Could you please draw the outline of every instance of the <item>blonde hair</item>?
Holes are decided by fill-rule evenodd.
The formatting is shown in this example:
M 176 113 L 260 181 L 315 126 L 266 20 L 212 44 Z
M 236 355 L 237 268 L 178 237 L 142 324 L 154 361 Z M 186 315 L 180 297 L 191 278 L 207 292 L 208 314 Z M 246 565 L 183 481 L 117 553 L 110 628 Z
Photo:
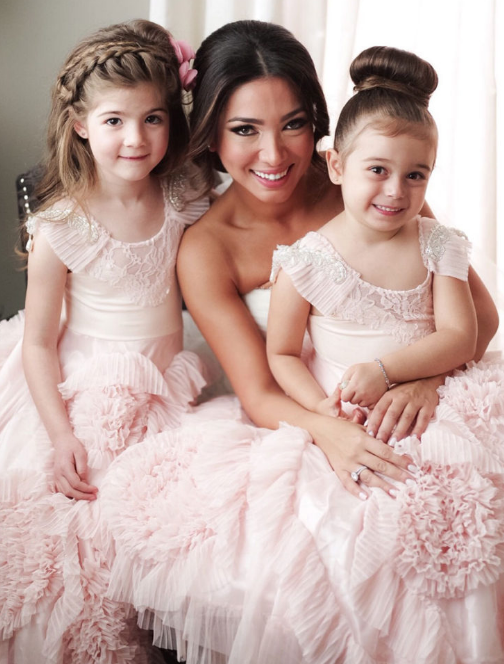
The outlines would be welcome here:
M 110 87 L 131 87 L 143 82 L 153 83 L 162 91 L 169 112 L 170 126 L 169 147 L 163 159 L 152 172 L 160 177 L 170 174 L 182 164 L 189 140 L 188 126 L 183 106 L 183 94 L 178 72 L 179 64 L 168 32 L 160 26 L 147 20 L 136 20 L 103 28 L 81 41 L 69 55 L 58 75 L 52 94 L 52 105 L 48 123 L 47 150 L 44 167 L 44 176 L 35 193 L 41 205 L 39 209 L 46 209 L 65 196 L 77 200 L 82 199 L 95 183 L 96 174 L 94 160 L 87 141 L 78 136 L 74 128 L 75 121 L 83 118 L 89 110 L 95 92 Z
M 334 146 L 344 160 L 351 150 L 356 137 L 365 127 L 372 126 L 386 135 L 393 136 L 406 133 L 422 139 L 432 139 L 437 142 L 437 130 L 435 122 L 428 109 L 430 96 L 437 87 L 438 78 L 434 69 L 429 63 L 410 52 L 390 47 L 370 47 L 356 57 L 351 64 L 350 73 L 356 94 L 346 103 L 339 117 L 335 133 Z M 363 126 L 362 120 L 368 120 L 367 124 Z

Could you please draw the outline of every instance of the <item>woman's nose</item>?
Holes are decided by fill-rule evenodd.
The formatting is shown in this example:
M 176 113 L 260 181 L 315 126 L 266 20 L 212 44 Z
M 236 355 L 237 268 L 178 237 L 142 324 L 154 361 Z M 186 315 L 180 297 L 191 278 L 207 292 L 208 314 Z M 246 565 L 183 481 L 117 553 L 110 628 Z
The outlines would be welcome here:
M 284 148 L 282 138 L 275 133 L 268 133 L 263 136 L 261 146 L 262 160 L 271 165 L 276 165 L 280 164 L 283 158 L 283 150 Z

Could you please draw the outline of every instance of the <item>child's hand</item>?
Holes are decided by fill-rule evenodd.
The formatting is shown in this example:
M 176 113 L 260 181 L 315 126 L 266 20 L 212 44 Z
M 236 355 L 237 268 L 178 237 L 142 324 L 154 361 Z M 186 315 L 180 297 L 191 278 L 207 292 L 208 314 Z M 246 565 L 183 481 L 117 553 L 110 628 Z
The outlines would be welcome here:
M 387 385 L 379 365 L 375 362 L 370 362 L 352 365 L 345 373 L 340 384 L 342 400 L 348 402 L 358 405 L 362 407 L 372 408 L 387 391 Z
M 341 392 L 339 388 L 336 388 L 335 392 L 331 395 L 318 403 L 315 408 L 315 412 L 319 414 L 334 417 L 339 417 L 341 414 L 346 415 L 341 409 Z
M 355 408 L 351 414 L 346 413 L 341 407 L 341 390 L 338 385 L 333 394 L 318 403 L 314 411 L 325 416 L 337 417 L 355 422 L 355 423 L 363 425 L 367 418 L 366 413 L 359 408 Z
M 96 499 L 97 488 L 87 483 L 87 453 L 81 442 L 73 436 L 68 436 L 54 444 L 55 451 L 54 464 L 54 473 L 56 489 L 68 497 L 72 498 L 91 501 Z

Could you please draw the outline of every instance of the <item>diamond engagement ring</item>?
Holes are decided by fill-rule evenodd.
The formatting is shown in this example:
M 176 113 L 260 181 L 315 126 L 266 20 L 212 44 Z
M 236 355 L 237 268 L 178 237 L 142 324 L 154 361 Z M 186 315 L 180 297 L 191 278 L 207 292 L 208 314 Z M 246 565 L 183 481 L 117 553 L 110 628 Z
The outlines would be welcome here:
M 350 475 L 353 481 L 357 483 L 359 482 L 359 476 L 362 471 L 368 468 L 367 466 L 363 465 L 356 470 L 350 473 Z

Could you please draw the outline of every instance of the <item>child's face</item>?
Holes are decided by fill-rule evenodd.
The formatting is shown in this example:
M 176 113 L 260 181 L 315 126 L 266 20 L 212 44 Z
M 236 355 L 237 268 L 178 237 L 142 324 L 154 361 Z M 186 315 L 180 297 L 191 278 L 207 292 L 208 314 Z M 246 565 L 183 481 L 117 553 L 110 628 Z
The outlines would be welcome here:
M 362 130 L 356 138 L 351 150 L 343 161 L 335 150 L 328 151 L 327 157 L 329 172 L 332 181 L 341 185 L 346 217 L 371 229 L 393 234 L 419 213 L 424 203 L 427 185 L 434 166 L 436 154 L 436 139 L 417 138 L 405 133 L 397 136 L 388 136 L 371 126 Z
M 274 77 L 254 80 L 239 87 L 230 97 L 219 119 L 217 142 L 212 148 L 216 150 L 224 166 L 235 182 L 260 200 L 269 203 L 283 203 L 290 199 L 300 180 L 310 166 L 314 147 L 313 131 L 300 101 L 288 83 L 280 78 Z
M 142 83 L 132 87 L 107 87 L 93 95 L 91 109 L 83 121 L 75 123 L 75 131 L 83 138 L 87 139 L 95 161 L 98 177 L 105 182 L 124 183 L 140 182 L 145 179 L 166 154 L 169 138 L 169 117 L 163 96 L 156 86 L 150 83 Z

